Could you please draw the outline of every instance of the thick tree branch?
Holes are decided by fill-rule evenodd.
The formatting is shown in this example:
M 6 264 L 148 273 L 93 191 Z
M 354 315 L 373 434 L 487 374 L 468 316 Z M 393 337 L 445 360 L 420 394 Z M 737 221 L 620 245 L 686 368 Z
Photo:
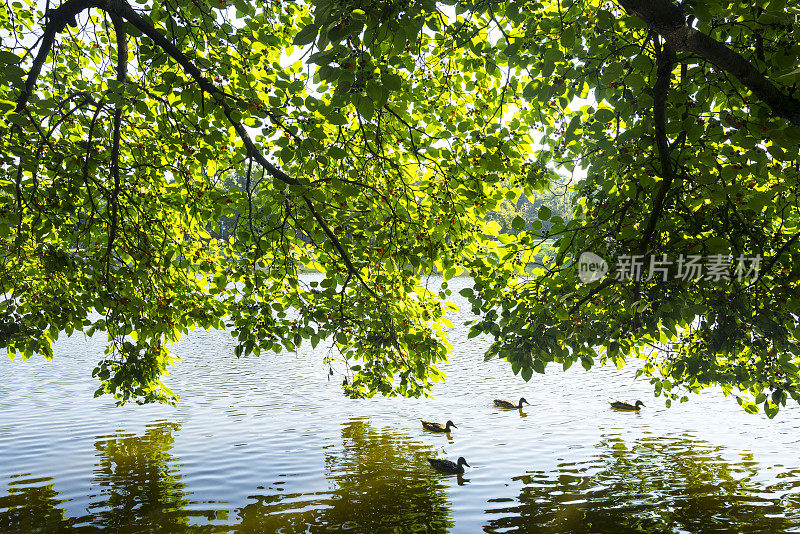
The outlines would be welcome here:
M 210 94 L 222 108 L 225 115 L 243 142 L 247 151 L 247 155 L 253 158 L 275 178 L 289 185 L 299 185 L 299 181 L 270 163 L 258 149 L 253 142 L 244 126 L 241 122 L 234 120 L 231 107 L 224 92 L 215 86 L 208 78 L 204 77 L 202 73 L 186 55 L 164 36 L 148 21 L 135 12 L 127 2 L 119 0 L 110 0 L 109 4 L 113 4 L 110 8 L 151 39 L 158 46 L 170 55 L 199 86 L 204 91 Z
M 669 0 L 619 0 L 620 4 L 630 13 L 641 19 L 652 29 L 660 34 L 672 47 L 675 52 L 689 52 L 709 61 L 717 67 L 733 75 L 746 87 L 750 90 L 772 110 L 774 114 L 789 120 L 792 124 L 800 126 L 800 101 L 782 93 L 778 88 L 741 55 L 730 49 L 726 45 L 691 27 L 687 20 L 687 16 L 683 9 L 675 5 Z
M 118 198 L 121 184 L 119 165 L 122 113 L 124 94 L 123 95 L 124 86 L 127 76 L 127 37 L 122 19 L 116 13 L 109 13 L 114 27 L 117 44 L 117 59 L 116 76 L 118 97 L 113 118 L 113 131 L 111 155 L 111 173 L 114 183 L 114 187 L 109 197 L 109 208 L 111 212 L 111 218 L 106 251 L 107 273 L 110 273 L 111 254 L 116 237 L 119 220 Z
M 29 98 L 37 81 L 44 63 L 54 44 L 56 35 L 62 31 L 68 25 L 75 25 L 76 16 L 83 11 L 92 7 L 102 7 L 103 0 L 67 0 L 56 9 L 47 11 L 47 20 L 39 48 L 27 77 L 24 90 L 19 94 L 16 100 L 16 109 L 18 113 L 25 109 Z
M 666 114 L 665 110 L 672 69 L 675 61 L 675 54 L 669 43 L 665 43 L 658 54 L 657 61 L 657 77 L 653 88 L 654 106 L 655 139 L 659 155 L 662 179 L 661 185 L 655 196 L 650 216 L 639 245 L 638 252 L 641 255 L 645 254 L 650 244 L 657 222 L 661 215 L 666 195 L 674 179 L 675 174 L 670 155 L 670 147 L 666 133 Z M 658 43 L 654 43 L 657 51 L 658 51 Z

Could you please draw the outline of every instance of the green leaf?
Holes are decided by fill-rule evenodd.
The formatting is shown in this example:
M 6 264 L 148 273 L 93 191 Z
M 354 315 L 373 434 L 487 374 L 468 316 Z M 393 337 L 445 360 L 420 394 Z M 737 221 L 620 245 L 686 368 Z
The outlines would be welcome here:
M 768 400 L 763 403 L 764 412 L 768 418 L 772 419 L 776 416 L 779 411 L 779 406 Z
M 15 65 L 19 64 L 21 58 L 15 54 L 11 52 L 4 50 L 0 50 L 0 63 L 8 65 Z
M 575 33 L 574 29 L 570 26 L 565 29 L 561 32 L 560 41 L 562 47 L 566 49 L 570 48 L 573 46 L 575 39 Z
M 565 132 L 564 137 L 568 142 L 576 139 L 575 133 L 578 127 L 581 123 L 581 116 L 576 114 L 571 120 Z
M 291 149 L 287 147 L 282 149 L 279 154 L 281 162 L 284 164 L 288 163 L 294 158 L 295 152 Z
M 295 36 L 292 43 L 296 46 L 303 46 L 312 43 L 316 39 L 319 29 L 315 24 L 309 24 L 302 28 Z
M 537 86 L 535 81 L 531 81 L 527 83 L 523 89 L 522 94 L 523 98 L 530 100 L 536 95 L 536 90 Z
M 341 113 L 337 112 L 333 112 L 328 114 L 326 118 L 327 118 L 328 122 L 334 125 L 344 125 L 348 122 L 346 117 Z
M 523 380 L 527 382 L 531 379 L 533 370 L 531 367 L 526 367 L 522 368 L 520 373 Z
M 374 104 L 370 98 L 364 97 L 360 97 L 357 101 L 356 106 L 359 113 L 361 115 L 368 120 L 372 118 L 375 111 Z
M 399 91 L 402 87 L 402 79 L 399 75 L 389 72 L 388 73 L 382 74 L 381 78 L 384 86 L 387 90 L 392 91 Z
M 607 108 L 601 108 L 596 111 L 594 116 L 595 120 L 601 123 L 606 123 L 610 122 L 616 118 L 612 110 Z
M 333 146 L 328 149 L 327 153 L 331 158 L 338 159 L 343 159 L 347 156 L 347 152 L 341 148 L 337 146 Z
M 539 209 L 538 214 L 538 218 L 542 220 L 549 220 L 552 216 L 552 211 L 547 206 L 543 206 Z

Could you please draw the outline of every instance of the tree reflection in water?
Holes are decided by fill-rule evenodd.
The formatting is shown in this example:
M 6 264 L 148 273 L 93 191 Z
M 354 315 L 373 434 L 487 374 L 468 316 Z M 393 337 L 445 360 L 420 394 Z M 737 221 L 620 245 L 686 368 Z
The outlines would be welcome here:
M 433 454 L 430 447 L 401 436 L 388 429 L 377 429 L 369 421 L 354 419 L 342 424 L 342 445 L 325 451 L 325 475 L 330 484 L 330 489 L 312 494 L 283 494 L 253 497 L 257 500 L 240 510 L 240 532 L 352 532 L 357 533 L 416 532 L 436 533 L 449 531 L 453 524 L 445 488 L 457 479 L 439 475 L 429 467 L 426 458 Z
M 173 432 L 180 430 L 180 424 L 160 422 L 148 427 L 142 436 L 124 435 L 98 440 L 95 445 L 99 458 L 94 474 L 92 488 L 100 488 L 99 495 L 92 496 L 92 503 L 89 508 L 91 525 L 98 529 L 108 529 L 117 532 L 191 532 L 208 531 L 208 528 L 189 527 L 189 514 L 185 509 L 189 502 L 186 498 L 185 486 L 181 481 L 175 459 L 170 453 L 174 443 Z
M 66 517 L 66 510 L 58 506 L 66 500 L 58 498 L 58 494 L 54 488 L 54 479 L 50 477 L 33 479 L 30 474 L 12 475 L 8 485 L 8 495 L 0 497 L 0 532 L 5 534 L 18 533 L 45 532 L 72 532 L 76 519 Z
M 650 533 L 787 532 L 797 527 L 800 516 L 800 498 L 797 494 L 799 473 L 790 473 L 792 481 L 766 488 L 757 481 L 759 466 L 749 454 L 733 461 L 722 458 L 725 448 L 678 436 L 664 436 L 638 439 L 629 445 L 618 436 L 607 436 L 598 444 L 599 454 L 585 462 L 561 463 L 555 471 L 533 471 L 516 479 L 524 484 L 517 505 L 486 510 L 487 514 L 503 516 L 492 520 L 484 527 L 485 532 L 585 533 Z
M 89 514 L 82 517 L 66 517 L 66 510 L 58 506 L 66 501 L 59 498 L 51 483 L 32 487 L 33 483 L 54 480 L 49 477 L 37 480 L 10 481 L 9 495 L 0 498 L 0 533 L 60 532 L 93 532 L 109 530 L 120 533 L 137 532 L 209 532 L 211 527 L 189 527 L 189 513 L 183 509 L 190 503 L 185 498 L 184 484 L 180 480 L 174 458 L 169 452 L 174 442 L 173 433 L 179 430 L 180 424 L 160 422 L 147 427 L 143 436 L 127 435 L 105 437 L 94 442 L 98 457 L 91 488 L 99 493 L 90 496 Z
M 448 532 L 454 524 L 445 488 L 454 486 L 458 478 L 445 476 L 428 467 L 426 457 L 434 455 L 430 446 L 356 418 L 341 426 L 341 440 L 322 452 L 326 486 L 310 492 L 279 492 L 277 482 L 274 489 L 258 496 L 238 511 L 238 525 L 219 525 L 229 519 L 191 503 L 172 450 L 177 424 L 161 423 L 150 426 L 142 436 L 120 435 L 95 441 L 98 459 L 91 488 L 96 488 L 85 517 L 69 518 L 50 477 L 19 474 L 12 476 L 0 501 L 0 533 L 60 532 L 75 533 L 103 531 L 192 533 L 197 532 L 370 532 Z M 725 449 L 687 436 L 645 437 L 626 442 L 618 434 L 604 437 L 590 455 L 514 478 L 524 485 L 516 503 L 490 501 L 485 532 L 587 533 L 738 532 L 788 532 L 800 525 L 800 471 L 784 470 L 776 477 L 746 454 L 732 459 Z M 764 478 L 775 480 L 765 485 Z

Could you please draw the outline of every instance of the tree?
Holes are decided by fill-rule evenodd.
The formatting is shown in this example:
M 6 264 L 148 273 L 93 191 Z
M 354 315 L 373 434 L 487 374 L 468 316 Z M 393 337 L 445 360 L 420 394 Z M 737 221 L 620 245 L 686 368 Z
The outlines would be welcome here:
M 168 1 L 68 0 L 45 13 L 31 5 L 8 4 L 0 23 L 3 29 L 2 165 L 0 236 L 3 242 L 2 338 L 10 353 L 51 355 L 51 341 L 62 331 L 108 332 L 109 353 L 96 370 L 103 391 L 125 400 L 170 400 L 160 378 L 172 359 L 164 345 L 195 326 L 233 329 L 239 354 L 332 340 L 347 363 L 347 393 L 421 395 L 442 375 L 436 369 L 449 350 L 444 333 L 448 278 L 465 270 L 477 280 L 471 302 L 483 318 L 472 327 L 499 339 L 488 355 L 502 355 L 526 379 L 550 362 L 623 361 L 653 343 L 667 341 L 669 351 L 650 355 L 642 372 L 652 375 L 657 392 L 673 393 L 679 384 L 693 391 L 712 383 L 751 393 L 770 415 L 797 390 L 796 316 L 791 257 L 797 254 L 796 180 L 800 103 L 795 96 L 797 14 L 773 2 L 743 6 L 717 2 L 677 6 L 667 1 L 488 1 L 465 5 L 431 0 L 370 2 L 321 0 L 313 3 L 176 0 Z M 764 257 L 758 281 L 606 280 L 579 286 L 575 259 L 589 249 L 607 259 L 695 252 Z M 483 216 L 504 201 L 544 191 L 557 174 L 548 159 L 570 171 L 586 167 L 587 177 L 577 191 L 573 220 L 552 220 L 548 209 L 537 212 L 550 225 L 503 236 Z M 528 281 L 523 266 L 543 238 L 555 244 L 553 261 Z M 327 275 L 318 285 L 302 283 L 297 268 L 316 268 Z M 227 240 L 207 223 L 233 217 L 237 223 Z M 445 276 L 441 291 L 429 291 L 421 279 L 436 270 Z M 221 185 L 232 171 L 244 175 L 244 188 L 228 189 Z
M 500 355 L 526 379 L 553 361 L 567 368 L 578 360 L 588 369 L 598 362 L 623 365 L 631 355 L 646 359 L 638 374 L 649 376 L 657 394 L 686 401 L 685 394 L 717 383 L 749 412 L 757 412 L 759 403 L 771 418 L 790 396 L 799 401 L 798 388 L 798 229 L 797 193 L 800 104 L 795 93 L 800 77 L 797 60 L 798 11 L 783 4 L 709 2 L 677 6 L 669 1 L 644 2 L 623 0 L 617 5 L 563 2 L 538 11 L 526 20 L 526 35 L 539 44 L 538 52 L 525 56 L 526 67 L 538 75 L 524 87 L 554 157 L 569 170 L 583 164 L 588 176 L 579 188 L 572 222 L 554 225 L 544 237 L 522 232 L 488 259 L 478 257 L 471 269 L 478 277 L 475 294 L 470 293 L 475 311 L 484 315 L 472 331 L 491 333 L 497 340 L 486 357 Z M 527 281 L 519 270 L 544 238 L 555 239 L 552 261 Z M 602 280 L 580 282 L 580 255 L 588 250 L 610 262 L 612 271 Z M 595 101 L 577 109 L 574 98 L 592 93 Z
M 522 121 L 498 121 L 519 98 L 509 91 L 497 106 L 484 102 L 484 94 L 500 86 L 501 68 L 477 66 L 478 53 L 444 42 L 449 33 L 433 4 L 384 4 L 369 14 L 353 5 L 317 4 L 313 16 L 308 5 L 278 2 L 150 2 L 133 7 L 124 1 L 69 0 L 44 13 L 33 6 L 6 5 L 3 17 L 3 127 L 2 238 L 2 340 L 10 354 L 52 356 L 52 341 L 62 332 L 108 333 L 108 353 L 93 373 L 102 381 L 97 394 L 112 393 L 120 402 L 174 399 L 160 379 L 173 358 L 165 346 L 192 327 L 230 328 L 239 341 L 235 354 L 294 348 L 302 341 L 332 340 L 347 364 L 346 390 L 350 395 L 389 394 L 420 395 L 441 377 L 435 366 L 450 350 L 444 335 L 447 290 L 431 291 L 419 279 L 436 270 L 451 278 L 480 240 L 482 214 L 509 193 L 492 185 L 520 170 L 529 137 Z M 297 275 L 305 267 L 327 273 L 323 282 L 306 284 Z M 243 187 L 223 187 L 232 172 L 244 175 Z

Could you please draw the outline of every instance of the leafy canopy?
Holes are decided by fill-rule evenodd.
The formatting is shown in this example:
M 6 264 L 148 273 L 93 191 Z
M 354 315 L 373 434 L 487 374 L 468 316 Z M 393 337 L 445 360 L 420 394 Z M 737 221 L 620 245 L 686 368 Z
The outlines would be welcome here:
M 165 346 L 193 327 L 228 328 L 237 340 L 236 355 L 328 342 L 349 395 L 422 395 L 442 376 L 435 366 L 447 358 L 447 279 L 464 271 L 476 279 L 475 291 L 465 291 L 480 318 L 470 332 L 491 334 L 497 341 L 488 355 L 504 357 L 526 380 L 550 363 L 591 365 L 640 355 L 657 391 L 670 396 L 719 383 L 752 412 L 760 402 L 769 416 L 798 391 L 796 266 L 798 141 L 800 137 L 798 14 L 779 0 L 678 6 L 666 0 L 477 2 L 391 1 L 246 2 L 242 0 L 66 0 L 46 12 L 33 1 L 7 3 L 0 15 L 1 242 L 0 340 L 11 354 L 52 356 L 52 341 L 62 332 L 108 333 L 108 351 L 94 373 L 119 402 L 175 399 L 160 379 L 173 359 Z M 757 280 L 604 280 L 581 285 L 575 260 L 588 249 L 612 263 L 624 256 L 761 255 L 763 264 Z M 542 206 L 533 225 L 515 217 L 508 235 L 486 214 L 525 195 L 535 202 L 557 178 L 556 169 L 587 174 L 574 188 L 572 218 Z M 429 288 L 425 277 L 434 271 L 444 274 L 442 288 Z M 325 273 L 316 283 L 297 276 L 308 268 Z M 542 257 L 542 245 L 552 252 L 531 273 L 526 264 Z

